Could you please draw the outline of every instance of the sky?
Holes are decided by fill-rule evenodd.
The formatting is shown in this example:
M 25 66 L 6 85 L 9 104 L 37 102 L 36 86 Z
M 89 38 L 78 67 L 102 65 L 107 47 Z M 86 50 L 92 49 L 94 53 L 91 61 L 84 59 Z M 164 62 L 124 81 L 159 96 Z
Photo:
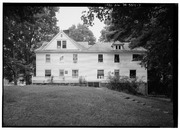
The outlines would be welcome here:
M 56 13 L 57 21 L 58 19 L 57 26 L 61 27 L 60 28 L 60 30 L 64 30 L 69 28 L 70 27 L 74 24 L 75 25 L 79 24 L 77 23 L 83 24 L 83 23 L 82 19 L 81 21 L 82 11 L 88 10 L 88 8 L 86 7 L 60 7 L 59 11 L 60 12 Z M 101 34 L 100 32 L 103 28 L 105 26 L 103 22 L 100 22 L 100 20 L 96 18 L 95 17 L 94 24 L 91 28 L 90 26 L 89 28 L 93 33 L 96 38 L 96 42 L 98 40 Z

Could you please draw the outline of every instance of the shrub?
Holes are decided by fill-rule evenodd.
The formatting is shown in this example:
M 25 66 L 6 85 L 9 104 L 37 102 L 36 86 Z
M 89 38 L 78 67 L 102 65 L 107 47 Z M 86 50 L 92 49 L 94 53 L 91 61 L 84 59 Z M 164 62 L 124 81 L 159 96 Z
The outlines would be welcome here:
M 109 86 L 108 84 L 107 88 L 118 91 L 122 91 L 128 93 L 129 93 L 136 95 L 140 93 L 137 92 L 138 84 L 140 82 L 137 82 L 137 78 L 133 79 L 131 79 L 126 76 L 112 76 L 110 75 L 108 76 L 109 80 Z

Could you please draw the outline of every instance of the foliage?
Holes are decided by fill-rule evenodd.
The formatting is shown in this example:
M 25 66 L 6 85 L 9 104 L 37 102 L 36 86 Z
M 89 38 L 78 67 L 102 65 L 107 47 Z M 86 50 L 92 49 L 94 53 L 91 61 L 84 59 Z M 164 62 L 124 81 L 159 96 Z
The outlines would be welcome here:
M 151 75 L 149 75 L 149 80 L 153 82 L 154 81 L 163 82 L 164 86 L 169 88 L 172 92 L 173 76 L 173 44 L 175 44 L 175 36 L 174 32 L 175 27 L 174 23 L 176 19 L 174 14 L 177 13 L 177 5 L 167 4 L 153 4 L 148 6 L 141 4 L 107 4 L 106 6 L 100 7 L 89 7 L 89 11 L 84 13 L 82 16 L 82 18 L 85 24 L 93 25 L 93 21 L 95 16 L 103 21 L 111 21 L 106 30 L 106 40 L 110 40 L 117 41 L 115 40 L 124 41 L 131 41 L 130 48 L 140 47 L 144 47 L 147 51 L 147 55 L 143 58 L 142 63 L 150 72 L 151 70 Z M 157 75 L 154 77 L 153 75 Z
M 69 31 L 69 37 L 70 37 L 74 40 L 78 42 L 88 42 L 90 44 L 95 44 L 96 39 L 93 34 L 91 30 L 90 31 L 88 27 L 84 25 L 78 24 L 77 27 L 74 25 L 73 25 L 68 29 Z
M 3 46 L 4 56 L 3 54 L 4 60 L 4 78 L 9 79 L 11 82 L 13 78 L 15 84 L 17 84 L 18 73 L 19 74 L 24 73 L 26 81 L 26 83 L 30 83 L 30 78 L 32 74 L 35 70 L 35 57 L 34 50 L 41 45 L 37 44 L 41 41 L 46 40 L 46 41 L 50 40 L 53 36 L 55 34 L 58 32 L 58 28 L 56 24 L 55 12 L 59 9 L 55 7 L 31 6 L 13 6 L 10 4 L 5 4 L 3 10 L 4 8 L 4 31 Z
M 137 81 L 137 78 L 133 79 L 129 79 L 129 77 L 125 76 L 113 76 L 109 75 L 108 77 L 109 81 L 109 85 L 107 85 L 107 88 L 118 91 L 123 91 L 127 93 L 130 93 L 135 95 L 139 94 L 137 88 L 138 90 L 138 84 L 142 82 L 141 81 Z

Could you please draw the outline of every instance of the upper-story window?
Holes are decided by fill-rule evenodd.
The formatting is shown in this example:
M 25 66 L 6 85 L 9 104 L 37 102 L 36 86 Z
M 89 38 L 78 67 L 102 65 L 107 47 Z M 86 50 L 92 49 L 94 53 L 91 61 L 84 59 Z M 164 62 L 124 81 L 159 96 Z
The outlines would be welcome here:
M 67 44 L 66 46 L 66 41 L 64 41 L 63 40 L 62 45 L 63 43 L 62 48 L 66 48 Z
M 64 56 L 62 54 L 59 59 L 61 63 L 62 62 L 64 61 Z
M 78 55 L 77 54 L 73 54 L 73 63 L 77 63 L 78 57 Z
M 136 70 L 130 70 L 130 78 L 136 78 Z
M 117 63 L 120 61 L 119 54 L 115 54 L 114 57 L 114 62 Z
M 47 63 L 50 62 L 50 54 L 46 54 L 46 61 Z
M 98 62 L 103 62 L 103 54 L 98 54 Z
M 143 55 L 139 54 L 133 54 L 132 57 L 132 61 L 141 61 L 143 59 Z
M 61 48 L 61 41 L 57 41 L 57 48 Z

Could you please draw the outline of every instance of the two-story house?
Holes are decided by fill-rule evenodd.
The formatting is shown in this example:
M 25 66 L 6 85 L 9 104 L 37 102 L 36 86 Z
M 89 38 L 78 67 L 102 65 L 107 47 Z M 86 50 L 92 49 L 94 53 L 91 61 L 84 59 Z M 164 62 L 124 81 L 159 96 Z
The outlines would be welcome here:
M 138 63 L 140 63 L 139 59 L 146 50 L 143 48 L 136 48 L 131 50 L 129 47 L 129 43 L 113 42 L 115 43 L 97 43 L 89 46 L 87 42 L 77 42 L 70 38 L 67 34 L 61 31 L 49 42 L 44 42 L 41 47 L 35 50 L 36 56 L 36 76 L 33 77 L 32 80 L 33 83 L 46 83 L 50 82 L 50 78 L 53 79 L 53 83 L 78 83 L 80 77 L 89 82 L 104 82 L 108 80 L 108 74 L 113 75 L 128 76 L 129 78 L 133 78 L 137 77 L 137 79 L 142 81 L 147 82 L 147 70 Z

